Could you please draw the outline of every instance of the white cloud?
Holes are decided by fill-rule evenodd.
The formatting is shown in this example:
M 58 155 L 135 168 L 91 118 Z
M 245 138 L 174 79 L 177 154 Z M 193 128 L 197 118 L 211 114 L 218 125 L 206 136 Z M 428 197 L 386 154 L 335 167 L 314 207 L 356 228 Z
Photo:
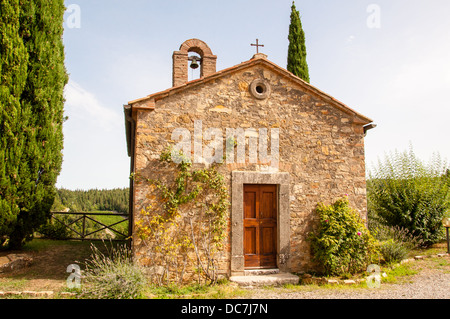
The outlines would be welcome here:
M 347 39 L 346 41 L 348 45 L 349 44 L 351 43 L 357 38 L 353 35 L 350 35 Z
M 92 93 L 86 90 L 73 80 L 70 80 L 65 89 L 65 95 L 66 101 L 65 105 L 66 115 L 69 116 L 69 119 L 73 118 L 77 121 L 87 122 L 91 124 L 95 123 L 102 129 L 106 131 L 111 131 L 123 123 L 122 118 L 115 112 L 102 105 Z
M 123 116 L 106 107 L 90 92 L 71 79 L 65 89 L 65 114 L 70 118 L 64 125 L 64 157 L 61 174 L 58 179 L 57 186 L 72 189 L 109 188 L 128 186 L 129 166 L 129 161 L 126 150 L 125 130 Z
M 417 52 L 413 51 L 401 61 L 400 59 L 396 60 L 396 65 L 391 65 L 381 77 L 376 87 L 379 93 L 370 96 L 364 103 L 372 106 L 372 116 L 379 126 L 376 130 L 369 132 L 366 144 L 367 159 L 371 162 L 376 162 L 376 158 L 383 158 L 385 152 L 406 150 L 411 143 L 415 152 L 423 161 L 428 161 L 431 155 L 437 152 L 444 158 L 450 159 L 450 153 L 446 145 L 448 144 L 447 121 L 450 115 L 450 108 L 448 108 L 447 97 L 450 86 L 450 65 L 447 61 L 450 50 L 446 45 L 441 45 L 439 50 L 425 50 Z

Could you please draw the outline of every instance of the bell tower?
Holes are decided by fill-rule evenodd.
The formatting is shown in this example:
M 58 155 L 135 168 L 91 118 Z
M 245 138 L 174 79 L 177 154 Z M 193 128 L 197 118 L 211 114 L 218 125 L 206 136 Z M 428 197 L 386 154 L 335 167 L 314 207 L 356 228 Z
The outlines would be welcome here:
M 173 54 L 173 87 L 182 85 L 188 82 L 188 73 L 189 61 L 192 61 L 194 67 L 200 63 L 200 76 L 201 78 L 212 74 L 216 72 L 216 66 L 217 56 L 213 55 L 211 50 L 206 43 L 198 39 L 191 39 L 184 42 L 180 47 L 179 51 L 175 51 Z M 195 59 L 195 61 L 189 58 L 189 52 L 193 52 L 199 55 L 201 59 Z

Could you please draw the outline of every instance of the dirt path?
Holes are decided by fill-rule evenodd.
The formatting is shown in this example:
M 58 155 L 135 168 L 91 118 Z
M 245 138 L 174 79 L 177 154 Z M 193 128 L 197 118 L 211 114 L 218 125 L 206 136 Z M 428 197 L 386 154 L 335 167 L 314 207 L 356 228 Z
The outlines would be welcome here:
M 450 299 L 450 273 L 445 274 L 437 272 L 430 273 L 413 276 L 411 283 L 393 284 L 383 284 L 379 289 L 361 288 L 350 289 L 346 288 L 326 289 L 314 289 L 307 291 L 283 292 L 279 292 L 263 290 L 255 290 L 252 294 L 251 299 Z
M 72 264 L 78 264 L 83 262 L 91 255 L 90 244 L 86 242 L 53 242 L 50 246 L 46 240 L 38 244 L 38 248 L 33 248 L 18 252 L 0 252 L 0 256 L 4 256 L 8 254 L 24 254 L 34 259 L 31 266 L 26 268 L 7 273 L 0 274 L 0 291 L 59 291 L 65 287 L 66 280 L 69 275 L 67 272 L 67 267 Z
M 314 286 L 309 287 L 305 286 L 291 291 L 282 288 L 270 290 L 264 289 L 257 289 L 253 291 L 250 298 L 257 299 L 450 299 L 450 257 L 411 262 L 411 269 L 418 271 L 417 274 L 400 278 L 398 283 L 390 284 L 383 283 L 379 288 L 360 287 L 356 288 L 350 288 L 346 287 L 321 289 Z

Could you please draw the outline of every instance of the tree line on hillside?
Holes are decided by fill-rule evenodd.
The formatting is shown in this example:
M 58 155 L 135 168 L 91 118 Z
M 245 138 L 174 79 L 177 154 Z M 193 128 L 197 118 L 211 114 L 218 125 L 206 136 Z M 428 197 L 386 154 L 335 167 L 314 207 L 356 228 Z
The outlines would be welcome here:
M 70 210 L 68 211 L 73 212 L 106 211 L 113 211 L 121 213 L 128 213 L 129 203 L 129 188 L 119 188 L 108 190 L 90 189 L 92 190 L 69 190 L 61 188 L 57 190 L 54 204 L 51 210 L 55 212 Z

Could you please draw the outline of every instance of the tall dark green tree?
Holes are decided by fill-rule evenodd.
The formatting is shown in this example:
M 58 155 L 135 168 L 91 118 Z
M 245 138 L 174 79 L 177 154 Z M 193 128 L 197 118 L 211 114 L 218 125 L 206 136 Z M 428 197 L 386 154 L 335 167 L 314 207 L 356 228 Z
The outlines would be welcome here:
M 299 11 L 297 11 L 295 5 L 294 1 L 291 8 L 291 20 L 289 30 L 289 37 L 288 35 L 289 42 L 288 57 L 287 70 L 309 83 L 310 81 L 308 64 L 307 63 L 307 54 L 305 40 L 305 34 L 303 30 Z
M 19 168 L 21 162 L 25 140 L 25 136 L 23 132 L 27 119 L 26 113 L 21 110 L 20 98 L 25 86 L 27 75 L 27 65 L 28 55 L 19 32 L 20 28 L 20 7 L 19 0 L 0 0 L 0 116 L 0 246 L 6 240 L 13 228 L 20 210 L 18 190 L 21 179 Z
M 63 91 L 68 79 L 64 64 L 63 27 L 63 17 L 65 9 L 63 0 L 26 0 L 20 2 L 19 23 L 19 29 L 14 29 L 16 40 L 18 35 L 27 56 L 26 61 L 20 60 L 20 68 L 25 68 L 26 74 L 23 89 L 18 96 L 18 118 L 22 122 L 16 125 L 16 130 L 21 129 L 20 133 L 23 138 L 18 141 L 20 150 L 16 152 L 17 157 L 13 161 L 7 153 L 5 160 L 12 162 L 10 170 L 6 172 L 11 190 L 12 198 L 8 198 L 1 194 L 2 201 L 14 204 L 14 214 L 19 212 L 13 219 L 12 231 L 8 234 L 11 248 L 20 248 L 38 226 L 46 222 L 55 197 L 55 183 L 61 169 L 63 141 L 63 114 L 64 104 Z M 11 141 L 7 141 L 6 147 L 14 145 Z M 2 1 L 2 3 L 14 3 L 19 1 Z

